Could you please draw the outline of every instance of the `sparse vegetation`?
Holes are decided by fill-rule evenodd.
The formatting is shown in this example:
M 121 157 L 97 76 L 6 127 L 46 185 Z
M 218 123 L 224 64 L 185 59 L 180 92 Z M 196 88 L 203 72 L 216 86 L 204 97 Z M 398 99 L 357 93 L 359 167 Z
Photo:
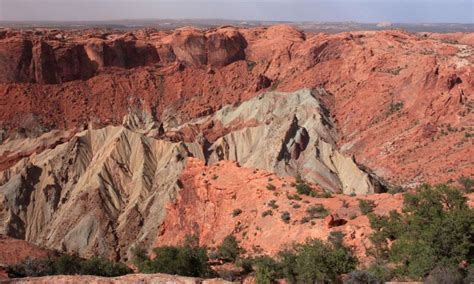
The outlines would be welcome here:
M 342 246 L 334 246 L 333 244 L 313 239 L 308 239 L 305 243 L 295 245 L 290 249 L 280 252 L 276 259 L 266 256 L 258 257 L 252 260 L 253 265 L 256 269 L 256 283 L 276 283 L 276 279 L 286 279 L 287 283 L 331 283 L 337 280 L 340 275 L 347 273 L 354 269 L 357 261 L 346 247 Z
M 232 216 L 235 217 L 239 216 L 242 212 L 242 210 L 238 208 L 236 209 L 234 209 L 232 213 Z
M 404 103 L 401 101 L 397 102 L 392 102 L 389 107 L 389 110 L 387 112 L 387 116 L 390 115 L 391 115 L 399 111 L 404 108 Z
M 406 191 L 405 190 L 402 186 L 390 186 L 387 192 L 387 193 L 392 194 L 402 193 Z
M 362 214 L 365 215 L 366 215 L 372 212 L 375 207 L 375 205 L 374 201 L 370 200 L 367 200 L 359 199 L 359 208 Z
M 116 263 L 102 258 L 96 257 L 89 259 L 83 259 L 74 255 L 61 255 L 63 256 L 53 257 L 45 259 L 35 259 L 29 258 L 16 265 L 10 266 L 7 268 L 7 272 L 10 277 L 35 277 L 51 275 L 74 275 L 78 274 L 85 275 L 91 275 L 109 277 L 113 277 L 132 273 L 132 270 L 122 263 Z
M 262 217 L 271 216 L 273 216 L 273 211 L 271 210 L 267 210 L 263 212 L 262 213 Z
M 236 239 L 233 235 L 228 235 L 223 241 L 223 243 L 219 246 L 218 250 L 218 254 L 219 258 L 227 262 L 235 262 L 239 256 L 241 252 L 241 249 Z
M 277 188 L 273 185 L 274 184 L 268 183 L 266 187 L 267 189 L 268 190 L 273 191 Z
M 467 205 L 467 199 L 460 190 L 444 185 L 432 186 L 424 185 L 418 189 L 416 193 L 406 193 L 404 197 L 404 204 L 402 212 L 393 211 L 387 216 L 377 216 L 373 214 L 368 215 L 374 232 L 370 238 L 375 245 L 377 258 L 384 259 L 390 263 L 395 277 L 413 280 L 422 280 L 429 276 L 436 281 L 431 283 L 460 283 L 451 281 L 458 279 L 457 273 L 462 276 L 468 277 L 470 268 L 459 264 L 470 263 L 474 260 L 474 210 Z M 457 276 L 446 282 L 436 282 L 448 275 Z
M 459 184 L 461 184 L 463 190 L 467 193 L 472 193 L 474 190 L 474 180 L 468 177 L 461 176 L 458 180 Z
M 329 212 L 323 205 L 319 204 L 320 205 L 315 205 L 308 208 L 306 210 L 307 213 L 309 218 L 312 219 L 319 218 L 323 218 L 329 215 Z
M 282 218 L 283 222 L 288 223 L 289 223 L 289 222 L 291 218 L 290 213 L 288 211 L 284 211 L 281 215 L 281 220 Z
M 321 193 L 317 193 L 316 192 L 315 197 L 320 198 L 332 198 L 332 196 L 331 192 L 327 191 L 325 191 Z
M 152 259 L 147 255 L 143 249 L 138 248 L 134 249 L 134 254 L 133 263 L 141 273 L 158 273 L 175 274 L 184 276 L 203 277 L 209 277 L 213 275 L 213 272 L 210 267 L 208 262 L 209 258 L 207 254 L 207 248 L 198 246 L 197 238 L 188 236 L 185 240 L 183 246 L 165 246 L 154 248 L 153 251 L 156 256 Z
M 251 72 L 256 65 L 258 63 L 254 62 L 256 61 L 246 60 L 246 63 L 248 72 Z
M 295 200 L 299 201 L 303 199 L 297 194 L 290 194 L 286 193 L 288 194 L 286 195 L 289 200 Z
M 272 208 L 273 209 L 277 209 L 279 207 L 276 203 L 276 200 L 270 200 L 268 204 L 268 206 Z
M 298 176 L 296 179 L 295 187 L 297 191 L 298 194 L 306 195 L 310 195 L 314 194 L 314 192 L 312 188 Z

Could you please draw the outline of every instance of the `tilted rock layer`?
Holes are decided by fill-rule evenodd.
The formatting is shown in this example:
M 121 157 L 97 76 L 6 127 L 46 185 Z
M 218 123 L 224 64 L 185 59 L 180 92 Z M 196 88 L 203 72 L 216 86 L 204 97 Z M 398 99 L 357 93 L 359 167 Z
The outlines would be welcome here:
M 198 157 L 205 163 L 215 164 L 222 160 L 235 160 L 245 167 L 269 170 L 283 176 L 300 176 L 329 191 L 362 194 L 378 192 L 381 188 L 380 184 L 367 173 L 360 169 L 354 161 L 337 150 L 334 129 L 317 98 L 328 95 L 322 90 L 311 91 L 307 89 L 292 93 L 265 93 L 238 106 L 227 106 L 212 115 L 193 120 L 178 126 L 175 120 L 169 120 L 160 125 L 142 123 L 135 115 L 124 118 L 124 126 L 110 126 L 99 129 L 88 129 L 68 138 L 69 133 L 56 133 L 57 140 L 52 139 L 49 133 L 24 142 L 23 148 L 30 154 L 35 147 L 41 150 L 28 156 L 18 152 L 16 140 L 4 143 L 1 148 L 4 156 L 23 157 L 16 164 L 1 172 L 0 181 L 0 233 L 23 239 L 62 251 L 88 256 L 100 255 L 115 259 L 127 259 L 129 249 L 134 245 L 151 245 L 166 214 L 165 207 L 176 195 L 178 190 L 184 183 L 180 178 L 180 173 L 185 166 L 187 157 Z
M 381 192 L 386 182 L 412 187 L 424 182 L 437 183 L 473 175 L 474 139 L 474 51 L 471 34 L 412 34 L 399 31 L 362 32 L 331 34 L 304 33 L 287 26 L 246 29 L 228 27 L 206 30 L 186 28 L 168 32 L 147 30 L 123 33 L 118 31 L 5 30 L 0 41 L 0 233 L 66 252 L 76 252 L 83 256 L 101 255 L 113 259 L 129 260 L 130 247 L 139 245 L 150 248 L 158 244 L 179 242 L 184 233 L 200 233 L 203 244 L 216 245 L 226 234 L 240 232 L 239 238 L 248 249 L 257 244 L 272 254 L 285 244 L 269 241 L 284 233 L 289 241 L 300 241 L 307 236 L 325 238 L 329 230 L 320 228 L 353 225 L 342 211 L 324 221 L 316 220 L 312 226 L 298 223 L 303 213 L 293 212 L 286 194 L 290 192 L 290 180 L 299 175 L 320 190 L 349 194 L 371 194 Z M 260 216 L 271 196 L 293 216 L 289 224 L 283 223 L 276 214 L 267 232 L 260 229 L 268 220 Z M 278 182 L 276 192 L 269 192 L 261 176 L 250 174 L 257 169 Z M 306 200 L 310 204 L 325 203 L 334 213 L 346 197 L 338 195 L 336 204 L 326 200 Z M 391 204 L 392 196 L 382 194 L 367 196 L 376 200 L 387 198 L 386 209 L 398 208 L 400 203 Z M 239 218 L 228 217 L 235 204 L 245 208 Z M 359 236 L 354 249 L 363 253 L 365 237 Z M 217 179 L 208 179 L 209 171 L 216 172 Z M 218 172 L 223 164 L 230 172 Z M 219 175 L 228 176 L 222 182 Z

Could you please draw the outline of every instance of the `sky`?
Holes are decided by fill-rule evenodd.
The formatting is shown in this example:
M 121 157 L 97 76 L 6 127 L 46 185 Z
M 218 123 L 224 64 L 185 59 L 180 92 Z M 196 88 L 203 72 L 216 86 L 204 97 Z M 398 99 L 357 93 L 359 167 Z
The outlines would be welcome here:
M 272 0 L 259 0 L 255 1 L 241 0 L 95 0 L 0 0 L 0 21 L 86 21 L 132 19 L 219 19 L 242 20 L 281 21 L 352 21 L 370 23 L 383 22 L 406 23 L 474 23 L 474 0 Z

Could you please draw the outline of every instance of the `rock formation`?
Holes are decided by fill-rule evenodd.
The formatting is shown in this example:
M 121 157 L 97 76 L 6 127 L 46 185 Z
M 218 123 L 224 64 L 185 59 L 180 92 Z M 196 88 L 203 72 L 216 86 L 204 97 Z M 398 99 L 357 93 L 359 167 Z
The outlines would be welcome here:
M 286 243 L 310 236 L 325 238 L 331 230 L 346 230 L 348 243 L 363 256 L 369 221 L 362 215 L 353 219 L 355 198 L 340 194 L 357 194 L 376 201 L 379 213 L 399 207 L 401 197 L 379 193 L 386 183 L 412 188 L 423 182 L 438 183 L 473 175 L 473 140 L 474 48 L 471 34 L 413 34 L 400 31 L 359 32 L 332 34 L 305 33 L 288 26 L 244 29 L 228 26 L 209 30 L 185 28 L 174 31 L 143 30 L 124 33 L 110 30 L 8 30 L 0 33 L 0 233 L 66 252 L 76 252 L 83 256 L 101 255 L 113 259 L 128 260 L 130 247 L 140 244 L 150 250 L 155 244 L 177 243 L 185 233 L 199 233 L 202 243 L 214 246 L 227 234 L 236 233 L 247 249 L 258 245 L 266 252 L 277 252 L 285 243 L 269 241 L 284 235 Z M 304 197 L 312 206 L 320 203 L 332 210 L 330 217 L 300 224 L 307 206 L 300 212 L 286 196 L 292 192 L 291 181 L 299 175 L 320 191 L 337 193 L 335 198 Z M 261 216 L 272 199 L 292 216 L 288 225 L 276 216 L 271 220 Z M 276 191 L 267 190 L 268 176 L 275 181 Z M 244 212 L 235 218 L 230 215 L 237 205 Z M 343 199 L 349 202 L 350 211 L 341 208 Z

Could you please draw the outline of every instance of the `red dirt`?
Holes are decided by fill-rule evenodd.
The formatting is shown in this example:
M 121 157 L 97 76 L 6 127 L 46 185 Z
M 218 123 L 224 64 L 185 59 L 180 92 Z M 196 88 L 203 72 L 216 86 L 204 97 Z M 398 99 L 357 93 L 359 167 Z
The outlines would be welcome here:
M 331 231 L 341 231 L 346 234 L 345 241 L 361 260 L 367 260 L 366 249 L 371 245 L 367 237 L 371 232 L 367 217 L 362 215 L 358 207 L 358 198 L 342 195 L 334 195 L 330 198 L 319 198 L 300 195 L 301 201 L 288 199 L 288 195 L 293 195 L 297 192 L 292 184 L 294 177 L 279 177 L 272 173 L 254 169 L 239 167 L 236 162 L 223 161 L 208 167 L 199 159 L 189 158 L 186 168 L 181 177 L 181 182 L 185 187 L 180 191 L 175 203 L 169 205 L 165 221 L 156 240 L 155 245 L 175 245 L 182 241 L 186 235 L 199 235 L 200 244 L 214 248 L 220 245 L 223 239 L 230 234 L 234 234 L 249 255 L 265 253 L 273 255 L 294 242 L 302 242 L 308 237 L 326 239 Z M 374 210 L 375 214 L 386 214 L 390 211 L 401 208 L 402 195 L 376 194 L 362 198 L 375 201 L 376 206 Z M 300 221 L 309 214 L 305 210 L 316 205 L 323 205 L 338 222 L 329 222 L 329 218 L 314 218 L 305 223 Z M 290 221 L 286 224 L 281 217 L 284 211 L 290 212 Z M 272 210 L 272 215 L 263 216 L 264 211 Z M 271 200 L 275 200 L 276 208 L 270 206 Z M 274 190 L 268 190 L 269 183 L 274 186 Z M 237 209 L 242 210 L 238 215 L 233 212 Z

